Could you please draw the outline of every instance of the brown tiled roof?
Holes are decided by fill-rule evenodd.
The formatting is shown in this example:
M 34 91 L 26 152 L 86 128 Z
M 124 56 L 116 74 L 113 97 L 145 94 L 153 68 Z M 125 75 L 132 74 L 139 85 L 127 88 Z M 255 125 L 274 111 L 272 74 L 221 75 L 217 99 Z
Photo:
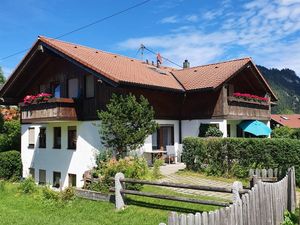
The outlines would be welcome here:
M 176 90 L 185 91 L 182 87 L 170 72 L 170 68 L 163 69 L 164 67 L 158 69 L 155 66 L 149 65 L 142 61 L 111 53 L 106 52 L 91 48 L 62 41 L 43 37 L 39 37 L 40 40 L 48 45 L 80 63 L 113 81 L 119 83 L 128 83 L 149 86 L 159 87 Z
M 147 86 L 153 88 L 161 88 L 176 91 L 183 91 L 197 90 L 211 88 L 216 88 L 229 79 L 239 71 L 243 69 L 247 64 L 253 66 L 258 75 L 276 100 L 276 98 L 271 89 L 250 58 L 245 58 L 212 64 L 185 69 L 180 69 L 180 70 L 169 67 L 162 66 L 158 68 L 139 60 L 79 45 L 50 38 L 42 37 L 40 36 L 38 40 L 24 58 L 8 80 L 8 81 L 5 85 L 4 90 L 0 90 L 3 95 L 10 86 L 12 82 L 16 82 L 14 78 L 19 74 L 16 72 L 20 65 L 25 62 L 36 47 L 40 43 L 51 48 L 66 57 L 71 59 L 102 76 L 104 78 L 114 83 Z
M 223 62 L 217 63 L 185 69 L 174 71 L 173 73 L 178 80 L 184 86 L 186 90 L 193 90 L 211 88 L 216 88 L 246 65 L 247 63 L 251 62 L 251 58 L 244 58 Z
M 272 114 L 271 117 L 271 119 L 280 124 L 284 126 L 286 126 L 292 128 L 300 128 L 300 114 L 283 115 L 277 114 Z

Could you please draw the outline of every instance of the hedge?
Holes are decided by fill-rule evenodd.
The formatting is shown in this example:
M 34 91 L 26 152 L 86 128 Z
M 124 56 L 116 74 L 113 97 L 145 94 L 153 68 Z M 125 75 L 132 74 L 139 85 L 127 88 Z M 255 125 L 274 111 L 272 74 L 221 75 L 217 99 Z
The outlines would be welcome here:
M 19 178 L 20 178 L 21 174 L 22 165 L 20 152 L 13 150 L 12 151 L 0 152 L 0 179 L 7 179 L 5 180 L 11 179 L 15 180 Z
M 248 177 L 249 168 L 278 168 L 283 171 L 291 166 L 295 166 L 296 170 L 296 174 L 297 184 L 300 185 L 300 140 L 292 139 L 284 139 L 252 138 L 208 138 L 188 137 L 183 140 L 183 152 L 182 156 L 183 160 L 186 164 L 188 169 L 205 172 L 209 175 L 228 176 L 234 176 L 242 178 Z
M 5 121 L 1 132 L 0 135 L 0 152 L 3 152 L 8 151 L 13 149 L 18 150 L 20 151 L 21 139 L 21 130 L 20 121 L 16 120 L 13 120 L 9 121 Z

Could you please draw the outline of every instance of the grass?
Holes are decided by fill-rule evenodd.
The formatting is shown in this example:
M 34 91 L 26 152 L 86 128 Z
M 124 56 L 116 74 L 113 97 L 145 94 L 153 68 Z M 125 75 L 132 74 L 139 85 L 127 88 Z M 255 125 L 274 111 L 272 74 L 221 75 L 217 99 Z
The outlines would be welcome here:
M 231 184 L 236 181 L 238 181 L 242 182 L 244 186 L 249 186 L 249 181 L 248 179 L 244 179 L 231 177 L 230 178 L 215 176 L 209 176 L 204 173 L 191 171 L 189 170 L 183 169 L 185 170 L 181 170 L 176 173 L 177 174 L 181 176 L 189 176 L 202 178 L 211 180 L 216 181 L 224 182 L 227 183 L 231 183 Z
M 9 224 L 27 225 L 31 224 L 36 225 L 60 225 L 62 224 L 67 225 L 82 224 L 80 225 L 107 224 L 116 224 L 131 225 L 138 224 L 153 225 L 162 222 L 166 222 L 169 211 L 175 211 L 187 213 L 201 211 L 208 211 L 216 209 L 217 207 L 187 203 L 156 199 L 138 196 L 128 196 L 126 200 L 127 206 L 125 210 L 121 211 L 116 211 L 113 203 L 105 202 L 98 202 L 76 198 L 75 200 L 69 203 L 65 204 L 46 201 L 41 198 L 39 193 L 29 195 L 17 193 L 17 184 L 6 183 L 4 190 L 0 189 L 0 224 L 11 225 Z M 213 200 L 221 200 L 215 198 L 200 196 L 195 196 L 180 194 L 174 192 L 166 189 L 149 186 L 144 186 L 143 191 L 160 193 L 179 196 L 186 196 L 200 199 Z

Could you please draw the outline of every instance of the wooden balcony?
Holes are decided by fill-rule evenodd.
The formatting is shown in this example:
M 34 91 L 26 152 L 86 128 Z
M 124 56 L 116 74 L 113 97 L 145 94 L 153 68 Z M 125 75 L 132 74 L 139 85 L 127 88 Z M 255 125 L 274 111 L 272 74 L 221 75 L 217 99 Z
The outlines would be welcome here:
M 21 123 L 37 123 L 55 121 L 71 121 L 78 120 L 77 110 L 76 109 L 76 105 L 73 99 L 69 98 L 50 98 L 49 101 L 41 103 L 34 102 L 30 104 L 19 103 L 21 114 Z
M 233 118 L 237 119 L 241 118 L 246 119 L 269 119 L 271 115 L 271 106 L 270 102 L 247 100 L 242 99 L 231 96 L 228 97 L 227 106 L 228 118 Z

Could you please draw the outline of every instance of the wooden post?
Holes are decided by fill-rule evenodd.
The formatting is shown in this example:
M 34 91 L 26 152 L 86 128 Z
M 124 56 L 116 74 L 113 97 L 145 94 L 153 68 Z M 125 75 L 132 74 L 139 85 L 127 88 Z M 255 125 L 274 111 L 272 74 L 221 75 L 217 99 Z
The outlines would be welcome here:
M 237 181 L 235 181 L 232 186 L 233 200 L 233 202 L 234 204 L 241 201 L 241 200 L 240 196 L 239 191 L 243 189 L 243 186 L 241 182 Z
M 254 187 L 256 183 L 257 185 L 258 182 L 258 176 L 257 175 L 253 175 L 251 180 L 250 181 L 250 188 Z
M 288 170 L 288 194 L 287 192 L 288 196 L 288 207 L 287 207 L 290 212 L 294 212 L 296 207 L 296 190 L 295 175 L 295 171 L 294 167 L 293 167 Z
M 123 185 L 120 181 L 120 179 L 124 179 L 125 178 L 123 173 L 117 173 L 115 176 L 115 199 L 116 209 L 119 210 L 123 209 L 125 207 L 124 198 L 124 194 L 121 193 L 122 188 L 123 190 Z

